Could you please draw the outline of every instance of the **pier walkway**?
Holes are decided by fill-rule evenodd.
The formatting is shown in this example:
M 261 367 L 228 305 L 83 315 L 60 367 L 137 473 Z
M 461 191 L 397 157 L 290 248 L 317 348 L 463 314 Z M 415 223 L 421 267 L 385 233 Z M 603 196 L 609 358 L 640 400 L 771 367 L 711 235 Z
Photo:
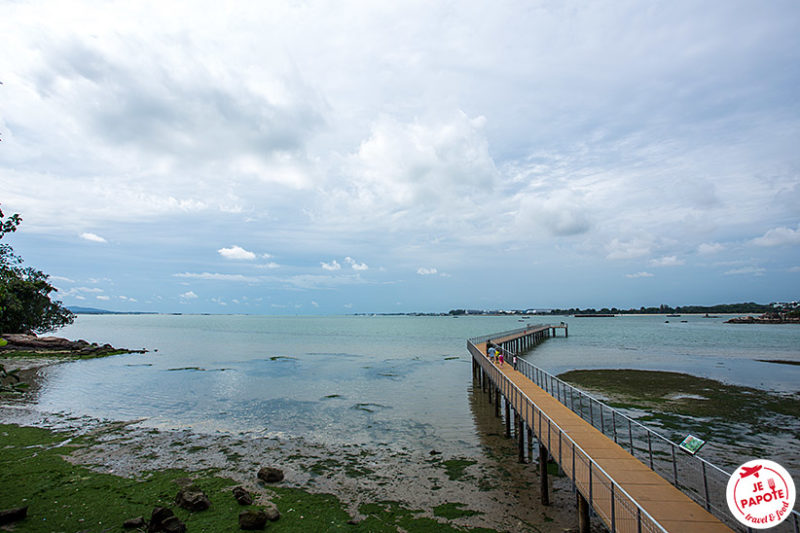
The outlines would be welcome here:
M 520 460 L 524 461 L 526 431 L 528 438 L 528 457 L 533 460 L 533 437 L 539 442 L 539 461 L 542 466 L 551 457 L 572 482 L 578 494 L 578 510 L 580 531 L 589 531 L 589 508 L 593 509 L 596 514 L 612 532 L 731 532 L 730 528 L 709 512 L 712 503 L 706 485 L 705 506 L 700 505 L 676 487 L 678 478 L 678 462 L 673 460 L 675 485 L 631 454 L 642 450 L 634 448 L 633 429 L 629 418 L 619 429 L 620 416 L 611 414 L 612 438 L 583 418 L 585 411 L 581 396 L 580 415 L 575 411 L 575 394 L 560 386 L 549 387 L 553 377 L 537 369 L 532 377 L 543 384 L 551 393 L 537 385 L 525 369 L 516 370 L 508 359 L 501 368 L 486 356 L 489 342 L 517 354 L 544 340 L 561 328 L 567 333 L 566 324 L 556 325 L 539 325 L 468 341 L 467 346 L 473 358 L 473 375 L 494 400 L 496 415 L 500 414 L 500 398 L 505 399 L 506 433 L 509 437 L 513 426 L 519 446 Z M 543 503 L 548 504 L 547 468 L 540 466 Z M 599 409 L 603 430 L 608 426 L 608 412 Z M 653 445 L 650 441 L 650 465 L 653 466 Z M 593 418 L 597 408 L 589 405 Z M 630 443 L 623 437 L 627 431 Z M 628 451 L 620 444 L 629 444 Z

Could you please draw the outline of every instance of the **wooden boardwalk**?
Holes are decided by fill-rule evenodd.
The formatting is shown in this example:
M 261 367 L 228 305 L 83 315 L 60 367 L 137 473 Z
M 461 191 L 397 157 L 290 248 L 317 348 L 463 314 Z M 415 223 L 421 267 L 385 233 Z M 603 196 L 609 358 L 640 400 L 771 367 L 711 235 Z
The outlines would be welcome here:
M 487 342 L 468 343 L 474 359 L 483 373 L 482 378 L 490 380 L 490 387 L 501 393 L 515 412 L 515 426 L 518 436 L 524 437 L 524 428 L 531 430 L 568 477 L 573 481 L 577 489 L 611 531 L 649 531 L 727 533 L 733 531 L 711 514 L 612 440 L 519 372 L 508 361 L 501 367 L 491 362 L 487 356 Z M 492 338 L 493 343 L 515 341 L 511 336 Z M 541 326 L 542 330 L 554 326 Z

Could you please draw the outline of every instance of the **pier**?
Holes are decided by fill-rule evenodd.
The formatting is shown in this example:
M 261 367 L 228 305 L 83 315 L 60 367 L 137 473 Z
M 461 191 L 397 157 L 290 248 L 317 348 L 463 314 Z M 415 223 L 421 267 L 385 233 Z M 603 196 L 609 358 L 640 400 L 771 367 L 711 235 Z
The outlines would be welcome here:
M 592 511 L 611 532 L 726 532 L 747 530 L 732 517 L 727 506 L 725 491 L 730 474 L 700 458 L 689 454 L 661 435 L 552 375 L 519 358 L 515 370 L 512 357 L 529 350 L 562 330 L 568 335 L 567 324 L 528 325 L 524 328 L 471 339 L 466 344 L 472 358 L 473 378 L 480 389 L 488 394 L 499 418 L 504 410 L 506 436 L 517 441 L 520 462 L 539 462 L 541 503 L 549 506 L 549 486 L 547 462 L 554 461 L 571 482 L 576 495 L 577 519 L 581 533 L 590 532 L 590 516 Z M 793 515 L 772 531 L 800 533 L 800 516 L 793 510 Z M 486 352 L 491 344 L 504 353 L 505 362 L 502 367 L 490 360 Z

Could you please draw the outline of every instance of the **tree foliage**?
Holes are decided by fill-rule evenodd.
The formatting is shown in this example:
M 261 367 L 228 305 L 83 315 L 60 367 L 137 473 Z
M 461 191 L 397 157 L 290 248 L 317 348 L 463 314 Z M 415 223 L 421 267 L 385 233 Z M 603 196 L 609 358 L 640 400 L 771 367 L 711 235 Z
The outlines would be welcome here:
M 22 258 L 14 254 L 12 247 L 7 244 L 0 244 L 0 333 L 19 333 L 31 331 L 39 333 L 49 331 L 73 322 L 75 316 L 58 301 L 51 300 L 50 294 L 58 290 L 48 282 L 49 276 L 41 271 L 33 268 L 24 266 Z M 6 219 L 0 209 L 0 239 L 16 230 L 22 220 L 18 214 L 12 215 Z

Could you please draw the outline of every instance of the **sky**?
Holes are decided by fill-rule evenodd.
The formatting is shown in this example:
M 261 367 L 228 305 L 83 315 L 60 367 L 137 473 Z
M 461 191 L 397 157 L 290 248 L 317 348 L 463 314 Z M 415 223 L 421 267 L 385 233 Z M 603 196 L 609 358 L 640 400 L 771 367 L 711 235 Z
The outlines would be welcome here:
M 795 0 L 755 1 L 432 1 L 109 2 L 60 1 L 0 1 L 0 209 L 23 216 L 20 230 L 4 239 L 29 264 L 48 273 L 64 304 L 124 311 L 286 314 L 445 312 L 454 308 L 483 309 L 674 305 L 800 300 L 800 4 Z

